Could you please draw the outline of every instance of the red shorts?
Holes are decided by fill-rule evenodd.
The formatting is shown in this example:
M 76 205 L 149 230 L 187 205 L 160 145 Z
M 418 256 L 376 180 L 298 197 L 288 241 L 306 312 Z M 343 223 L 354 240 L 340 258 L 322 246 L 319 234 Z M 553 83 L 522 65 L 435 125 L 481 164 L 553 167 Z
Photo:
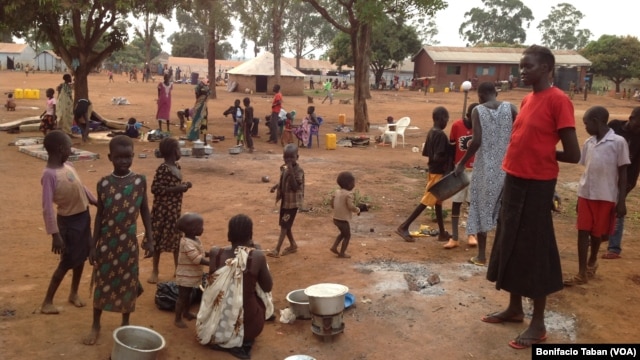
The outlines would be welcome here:
M 591 200 L 580 197 L 578 198 L 577 215 L 577 229 L 581 231 L 589 231 L 591 235 L 597 237 L 608 236 L 613 233 L 615 222 L 615 210 L 616 204 L 613 202 L 598 200 Z

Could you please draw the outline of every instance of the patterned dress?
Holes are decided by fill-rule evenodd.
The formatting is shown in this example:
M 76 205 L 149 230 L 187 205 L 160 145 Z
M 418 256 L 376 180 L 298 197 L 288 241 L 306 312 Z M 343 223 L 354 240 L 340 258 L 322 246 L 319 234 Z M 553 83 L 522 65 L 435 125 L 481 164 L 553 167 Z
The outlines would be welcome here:
M 178 174 L 174 173 L 169 166 L 164 163 L 158 167 L 151 187 L 151 191 L 154 196 L 152 211 L 152 221 L 153 237 L 155 241 L 155 252 L 173 252 L 179 249 L 181 234 L 176 228 L 177 221 L 181 214 L 181 208 L 183 196 L 183 192 L 167 192 L 166 189 L 178 186 L 182 183 L 182 178 L 179 172 L 180 167 L 177 163 Z
M 139 247 L 137 239 L 137 220 L 146 190 L 146 176 L 133 173 L 121 179 L 110 174 L 100 180 L 97 187 L 98 200 L 103 206 L 102 220 L 100 224 L 99 237 L 96 241 L 96 270 L 94 270 L 94 308 L 115 312 L 129 313 L 134 311 L 136 299 L 141 289 L 139 282 L 139 266 L 138 261 Z
M 482 143 L 475 155 L 475 161 L 473 167 L 473 176 L 470 186 L 470 206 L 467 227 L 467 234 L 472 235 L 493 230 L 496 226 L 500 207 L 500 198 L 505 177 L 505 173 L 501 166 L 510 139 L 513 120 L 510 103 L 503 102 L 495 110 L 481 105 L 476 107 L 482 129 Z
M 68 134 L 71 134 L 72 132 L 71 128 L 73 124 L 73 100 L 72 87 L 68 82 L 64 82 L 60 85 L 61 89 L 58 95 L 56 112 L 58 117 L 58 128 Z

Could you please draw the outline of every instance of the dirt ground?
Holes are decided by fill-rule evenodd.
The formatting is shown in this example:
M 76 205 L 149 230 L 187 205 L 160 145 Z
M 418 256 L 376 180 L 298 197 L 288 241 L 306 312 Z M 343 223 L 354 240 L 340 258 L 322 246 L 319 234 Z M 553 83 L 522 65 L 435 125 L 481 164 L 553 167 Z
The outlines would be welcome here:
M 337 94 L 333 104 L 321 104 L 322 93 L 313 94 L 317 113 L 324 117 L 319 148 L 300 149 L 300 163 L 306 174 L 306 205 L 312 210 L 298 214 L 293 230 L 300 247 L 299 253 L 268 261 L 274 278 L 273 294 L 276 311 L 287 307 L 287 292 L 327 281 L 347 285 L 356 298 L 355 305 L 344 313 L 345 331 L 328 342 L 310 332 L 310 320 L 298 320 L 292 324 L 269 321 L 254 347 L 253 359 L 282 359 L 295 354 L 306 354 L 319 359 L 530 359 L 530 350 L 516 351 L 507 345 L 527 324 L 484 324 L 480 316 L 506 307 L 507 293 L 498 291 L 485 278 L 486 269 L 466 262 L 476 251 L 463 246 L 447 251 L 432 237 L 419 238 L 415 243 L 406 243 L 393 232 L 418 203 L 423 191 L 426 159 L 411 150 L 422 143 L 431 124 L 431 109 L 442 104 L 450 110 L 451 122 L 460 117 L 463 106 L 462 93 L 374 92 L 368 104 L 372 127 L 369 136 L 375 136 L 387 116 L 412 118 L 404 147 L 376 146 L 325 150 L 324 133 L 334 133 L 340 114 L 346 114 L 348 124 L 352 124 L 352 105 L 339 104 L 337 99 L 352 97 L 347 90 Z M 53 303 L 60 309 L 60 315 L 41 315 L 38 310 L 57 261 L 42 222 L 40 177 L 45 161 L 19 153 L 17 147 L 8 145 L 20 137 L 41 135 L 37 132 L 12 134 L 0 133 L 0 173 L 0 228 L 3 234 L 0 262 L 0 359 L 108 359 L 113 345 L 112 331 L 119 326 L 120 314 L 104 313 L 101 335 L 96 346 L 82 346 L 81 339 L 90 330 L 92 307 L 76 308 L 66 301 L 70 285 L 70 273 L 62 284 Z M 255 240 L 266 249 L 274 247 L 279 233 L 274 195 L 268 192 L 277 177 L 282 158 L 280 145 L 267 144 L 266 127 L 261 123 L 255 154 L 228 155 L 227 149 L 233 146 L 232 121 L 221 113 L 243 94 L 231 94 L 218 87 L 218 99 L 209 101 L 210 132 L 228 138 L 214 145 L 214 154 L 205 159 L 185 157 L 180 161 L 184 178 L 194 185 L 184 196 L 183 211 L 198 212 L 205 217 L 205 231 L 202 238 L 205 247 L 226 245 L 226 223 L 231 216 L 242 212 L 253 217 Z M 548 343 L 636 343 L 640 336 L 635 319 L 640 318 L 640 270 L 632 265 L 639 260 L 640 192 L 636 188 L 629 198 L 622 260 L 601 260 L 597 277 L 584 286 L 566 289 L 549 297 L 547 313 Z M 158 310 L 154 304 L 155 286 L 144 283 L 151 271 L 151 260 L 141 260 L 141 277 L 146 291 L 138 300 L 136 312 L 131 317 L 132 324 L 152 328 L 161 333 L 168 343 L 158 359 L 233 358 L 198 345 L 192 321 L 185 330 L 174 327 L 172 313 Z M 131 115 L 155 128 L 156 83 L 128 83 L 125 77 L 116 76 L 115 83 L 108 83 L 107 74 L 95 74 L 89 79 L 91 99 L 95 110 L 108 119 L 125 120 Z M 353 236 L 349 249 L 352 259 L 337 259 L 328 249 L 336 234 L 327 202 L 329 192 L 336 188 L 335 177 L 342 170 L 351 170 L 357 177 L 356 189 L 367 199 L 372 209 L 352 221 Z M 573 275 L 577 270 L 575 216 L 576 184 L 583 169 L 577 165 L 562 164 L 557 189 L 563 199 L 562 212 L 553 216 L 565 276 Z M 19 100 L 16 112 L 0 111 L 0 123 L 43 113 L 45 88 L 58 86 L 63 74 L 26 74 L 1 71 L 0 89 L 3 93 L 17 88 L 40 88 L 40 100 Z M 91 144 L 75 146 L 100 154 L 99 160 L 74 163 L 84 183 L 94 190 L 98 179 L 113 170 L 107 158 L 108 142 L 95 136 Z M 626 119 L 637 103 L 592 94 L 588 100 L 574 99 L 577 128 L 581 144 L 586 138 L 581 116 L 588 107 L 597 104 L 607 106 L 613 118 Z M 148 158 L 135 158 L 132 169 L 151 179 L 162 160 L 152 156 L 157 142 L 135 142 L 135 154 L 148 154 Z M 193 105 L 193 87 L 176 83 L 173 93 L 173 112 Z M 264 116 L 270 111 L 271 96 L 250 94 L 257 115 Z M 284 98 L 284 108 L 304 114 L 308 105 L 306 96 Z M 160 281 L 172 280 L 173 266 L 170 254 L 162 255 Z M 526 91 L 518 90 L 500 94 L 499 98 L 519 104 Z M 81 284 L 81 295 L 89 302 L 90 272 L 87 265 Z M 414 223 L 412 231 L 422 224 L 436 226 L 427 214 Z M 111 98 L 125 96 L 131 105 L 111 105 Z M 425 278 L 436 273 L 442 282 L 430 286 Z M 361 134 L 337 133 L 338 139 Z M 271 183 L 260 182 L 264 175 L 271 177 Z M 469 101 L 477 101 L 475 93 L 469 93 Z M 175 126 L 171 131 L 177 136 L 181 133 Z M 446 228 L 452 229 L 447 217 Z

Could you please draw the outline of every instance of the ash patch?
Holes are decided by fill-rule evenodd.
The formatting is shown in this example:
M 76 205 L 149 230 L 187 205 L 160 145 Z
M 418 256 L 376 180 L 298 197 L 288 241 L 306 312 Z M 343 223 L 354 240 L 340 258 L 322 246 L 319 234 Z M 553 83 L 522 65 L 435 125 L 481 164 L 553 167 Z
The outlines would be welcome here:
M 445 294 L 447 286 L 451 284 L 454 279 L 465 281 L 471 277 L 483 275 L 486 268 L 477 266 L 470 264 L 431 264 L 409 263 L 399 262 L 393 259 L 374 259 L 374 260 L 356 265 L 356 269 L 363 273 L 370 273 L 375 272 L 379 279 L 378 283 L 374 286 L 379 290 L 399 290 L 404 289 L 416 292 L 423 295 L 440 296 Z M 401 287 L 398 282 L 404 280 L 404 284 Z

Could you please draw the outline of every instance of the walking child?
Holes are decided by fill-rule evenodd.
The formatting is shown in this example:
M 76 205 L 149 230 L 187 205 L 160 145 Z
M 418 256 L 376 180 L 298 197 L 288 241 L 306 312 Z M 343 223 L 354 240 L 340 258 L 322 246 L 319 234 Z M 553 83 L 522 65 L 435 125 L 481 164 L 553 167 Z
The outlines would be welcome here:
M 341 188 L 336 190 L 332 197 L 331 205 L 334 210 L 333 215 L 333 222 L 340 232 L 330 250 L 340 258 L 350 258 L 351 256 L 345 253 L 349 243 L 351 235 L 349 220 L 350 222 L 353 212 L 360 216 L 360 209 L 354 205 L 355 199 L 353 191 L 355 184 L 355 179 L 352 173 L 346 171 L 340 173 L 337 178 L 337 183 Z M 340 251 L 338 251 L 338 245 L 342 244 Z
M 233 135 L 240 141 L 239 137 L 243 134 L 241 127 L 243 116 L 243 110 L 240 105 L 241 103 L 239 99 L 236 99 L 233 106 L 230 107 L 222 113 L 225 117 L 231 115 L 234 122 L 234 130 Z
M 255 149 L 254 148 L 252 136 L 252 127 L 254 126 L 253 119 L 254 110 L 250 103 L 250 99 L 246 96 L 243 100 L 243 105 L 245 106 L 244 113 L 244 118 L 242 121 L 242 129 L 244 136 L 245 145 L 248 149 L 251 154 Z
M 189 312 L 190 302 L 190 298 L 194 287 L 199 287 L 202 283 L 202 269 L 201 265 L 209 265 L 208 254 L 204 250 L 199 238 L 203 232 L 203 219 L 201 215 L 193 213 L 186 213 L 179 218 L 177 222 L 177 229 L 185 235 L 180 239 L 178 260 L 176 270 L 176 283 L 179 289 L 179 293 L 175 309 L 175 316 L 174 325 L 180 328 L 186 328 L 187 326 L 182 319 L 183 317 L 189 321 L 195 319 L 195 315 Z
M 72 164 L 67 161 L 71 153 L 71 140 L 63 131 L 55 130 L 48 133 L 44 139 L 44 146 L 48 154 L 47 164 L 43 172 L 41 181 L 43 190 L 42 194 L 43 214 L 46 231 L 52 237 L 52 252 L 60 255 L 60 261 L 52 277 L 44 300 L 40 310 L 44 314 L 58 314 L 58 310 L 53 304 L 53 297 L 69 269 L 73 272 L 70 292 L 68 301 L 78 307 L 85 307 L 85 302 L 78 297 L 78 289 L 85 262 L 89 254 L 89 247 L 91 239 L 89 204 L 96 205 L 97 201 L 95 197 L 82 183 Z M 57 211 L 53 208 L 57 205 Z
M 100 180 L 97 185 L 98 199 L 94 230 L 89 257 L 90 264 L 94 266 L 92 279 L 93 291 L 93 320 L 90 334 L 83 339 L 85 345 L 94 345 L 99 335 L 101 326 L 101 316 L 103 311 L 120 312 L 122 316 L 121 326 L 129 325 L 130 315 L 135 309 L 136 299 L 143 292 L 139 279 L 139 246 L 137 238 L 137 218 L 141 216 L 145 231 L 145 237 L 141 245 L 144 250 L 144 258 L 153 256 L 154 245 L 150 214 L 147 197 L 147 183 L 144 175 L 134 173 L 130 168 L 134 157 L 134 147 L 132 139 L 121 134 L 110 139 L 108 159 L 113 163 L 113 172 Z
M 39 129 L 46 136 L 48 132 L 54 130 L 56 127 L 56 100 L 54 97 L 55 92 L 53 88 L 48 88 L 46 91 L 47 100 L 45 110 L 41 115 L 41 120 L 40 124 Z
M 176 225 L 180 217 L 183 197 L 184 193 L 193 186 L 190 182 L 184 182 L 180 166 L 177 162 L 182 157 L 178 141 L 174 138 L 166 138 L 161 140 L 159 147 L 160 154 L 164 158 L 164 162 L 157 168 L 151 187 L 151 192 L 154 196 L 151 215 L 153 234 L 155 245 L 153 256 L 153 271 L 147 282 L 155 284 L 158 280 L 160 255 L 163 251 L 173 253 L 174 265 L 177 269 L 179 260 L 180 232 Z
M 577 242 L 578 252 L 578 274 L 564 281 L 564 286 L 581 285 L 586 284 L 589 278 L 594 277 L 598 267 L 597 261 L 599 248 L 602 240 L 608 238 L 614 227 L 615 218 L 626 216 L 626 196 L 627 168 L 630 163 L 628 145 L 623 137 L 615 134 L 607 125 L 609 114 L 605 107 L 595 106 L 588 109 L 585 113 L 583 119 L 587 133 L 591 135 L 584 143 L 579 163 L 585 166 L 585 171 L 581 177 L 578 189 L 577 218 L 578 238 Z
M 299 157 L 297 145 L 292 144 L 287 144 L 283 150 L 283 157 L 285 164 L 280 167 L 280 182 L 271 188 L 272 193 L 277 191 L 276 202 L 280 201 L 280 214 L 279 219 L 280 233 L 277 245 L 275 249 L 267 253 L 268 256 L 275 257 L 283 256 L 297 252 L 297 245 L 294 239 L 291 229 L 299 208 L 303 207 L 304 193 L 304 172 L 297 161 Z M 289 247 L 285 248 L 280 255 L 280 249 L 283 243 L 285 235 L 289 242 Z
M 445 230 L 442 209 L 442 202 L 437 200 L 435 196 L 429 192 L 429 188 L 439 181 L 443 175 L 451 170 L 453 163 L 453 147 L 449 142 L 448 138 L 444 131 L 447 125 L 449 118 L 449 114 L 446 108 L 439 106 L 434 109 L 432 114 L 434 125 L 432 129 L 428 132 L 422 155 L 428 157 L 428 177 L 425 192 L 419 204 L 408 218 L 396 229 L 396 233 L 408 242 L 416 241 L 410 236 L 409 227 L 414 220 L 429 206 L 435 206 L 435 212 L 439 230 L 438 237 L 438 241 L 448 241 L 450 237 L 449 233 Z

